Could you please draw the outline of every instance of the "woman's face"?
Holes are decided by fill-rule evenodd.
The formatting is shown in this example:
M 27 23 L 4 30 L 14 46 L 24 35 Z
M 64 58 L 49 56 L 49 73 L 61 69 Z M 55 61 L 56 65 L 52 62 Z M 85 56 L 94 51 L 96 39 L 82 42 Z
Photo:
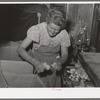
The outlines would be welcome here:
M 49 36 L 53 37 L 57 35 L 57 33 L 58 35 L 61 29 L 61 27 L 56 25 L 53 23 L 48 23 L 47 25 L 47 29 Z

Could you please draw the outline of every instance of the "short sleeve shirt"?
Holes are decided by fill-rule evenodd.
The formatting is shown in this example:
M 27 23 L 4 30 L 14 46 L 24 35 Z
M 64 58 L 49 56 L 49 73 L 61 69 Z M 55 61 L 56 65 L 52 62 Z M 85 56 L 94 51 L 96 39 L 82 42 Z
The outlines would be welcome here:
M 58 45 L 68 47 L 70 46 L 70 41 L 69 36 L 66 30 L 63 30 L 58 34 L 54 37 L 50 37 L 47 31 L 47 23 L 46 22 L 42 22 L 42 23 L 35 25 L 30 28 L 29 29 L 27 32 L 27 37 L 33 41 L 34 41 L 33 51 L 34 49 L 38 49 L 41 45 L 45 45 L 49 47 L 53 47 Z

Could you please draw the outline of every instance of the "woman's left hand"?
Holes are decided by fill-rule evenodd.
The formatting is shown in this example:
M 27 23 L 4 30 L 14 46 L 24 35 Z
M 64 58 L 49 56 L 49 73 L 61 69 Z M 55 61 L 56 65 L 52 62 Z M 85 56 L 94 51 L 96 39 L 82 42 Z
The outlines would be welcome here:
M 62 67 L 61 68 L 61 63 L 57 62 L 55 62 L 51 65 L 54 70 L 59 71 L 60 71 Z

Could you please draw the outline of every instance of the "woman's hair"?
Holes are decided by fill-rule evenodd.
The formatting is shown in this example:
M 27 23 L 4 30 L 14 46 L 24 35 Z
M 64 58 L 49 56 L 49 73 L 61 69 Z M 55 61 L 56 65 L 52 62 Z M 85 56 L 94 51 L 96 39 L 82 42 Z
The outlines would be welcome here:
M 46 20 L 48 24 L 49 23 L 52 22 L 56 25 L 62 27 L 60 28 L 64 28 L 66 23 L 64 12 L 61 8 L 52 8 L 54 9 L 49 9 L 49 12 L 48 12 Z

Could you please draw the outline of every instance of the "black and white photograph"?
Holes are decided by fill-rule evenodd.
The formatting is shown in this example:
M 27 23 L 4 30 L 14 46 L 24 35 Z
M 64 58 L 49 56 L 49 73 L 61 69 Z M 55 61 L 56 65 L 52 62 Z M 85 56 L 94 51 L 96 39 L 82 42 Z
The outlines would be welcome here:
M 66 2 L 64 3 L 25 3 L 4 4 L 0 4 L 0 88 L 53 88 L 51 89 L 60 88 L 91 88 L 100 87 L 100 3 L 79 3 L 75 4 Z

